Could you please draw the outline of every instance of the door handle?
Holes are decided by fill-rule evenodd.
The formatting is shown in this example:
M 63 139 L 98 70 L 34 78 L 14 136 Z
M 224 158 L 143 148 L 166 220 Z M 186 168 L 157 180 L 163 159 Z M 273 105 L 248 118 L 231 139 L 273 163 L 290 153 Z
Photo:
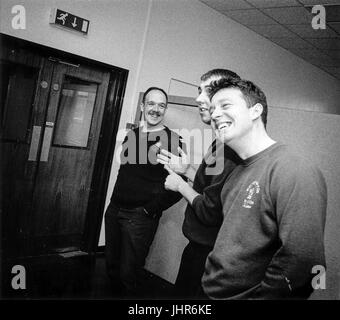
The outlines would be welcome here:
M 28 161 L 35 161 L 37 160 L 37 156 L 39 143 L 41 131 L 41 126 L 33 126 L 33 130 L 32 135 L 30 147 L 28 159 Z
M 50 149 L 54 123 L 50 122 L 46 122 L 46 124 L 43 141 L 41 154 L 40 159 L 41 162 L 46 162 L 48 161 L 49 151 Z

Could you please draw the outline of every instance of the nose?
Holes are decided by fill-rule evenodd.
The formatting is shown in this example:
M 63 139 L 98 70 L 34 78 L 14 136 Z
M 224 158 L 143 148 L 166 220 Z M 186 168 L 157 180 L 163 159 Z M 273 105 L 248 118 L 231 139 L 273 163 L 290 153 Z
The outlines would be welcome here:
M 202 96 L 202 93 L 198 95 L 196 99 L 196 102 L 199 104 L 205 101 L 203 100 Z
M 161 104 L 156 103 L 152 105 L 151 110 L 154 112 L 161 112 L 159 111 L 163 108 L 159 105 Z
M 221 116 L 221 112 L 220 108 L 213 106 L 211 106 L 210 110 L 211 118 L 214 120 L 218 119 Z

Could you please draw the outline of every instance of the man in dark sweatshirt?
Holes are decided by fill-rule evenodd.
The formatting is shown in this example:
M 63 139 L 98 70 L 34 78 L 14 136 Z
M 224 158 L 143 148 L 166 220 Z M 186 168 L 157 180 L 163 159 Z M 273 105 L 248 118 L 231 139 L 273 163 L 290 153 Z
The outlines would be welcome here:
M 267 104 L 265 94 L 250 81 L 233 79 L 223 80 L 211 83 L 211 110 L 212 125 L 216 133 L 217 138 L 235 151 L 241 160 L 227 178 L 221 192 L 224 219 L 212 251 L 208 256 L 202 281 L 204 292 L 210 299 L 304 299 L 309 297 L 312 291 L 312 270 L 314 266 L 325 266 L 324 241 L 324 234 L 327 200 L 327 193 L 325 180 L 319 169 L 308 160 L 292 152 L 289 147 L 270 138 L 266 132 Z M 180 191 L 189 201 L 194 196 L 180 177 L 169 170 L 170 174 L 165 184 L 168 189 Z
M 204 270 L 205 262 L 208 254 L 213 248 L 215 240 L 223 219 L 222 210 L 222 205 L 220 199 L 220 194 L 225 180 L 234 167 L 238 157 L 234 151 L 219 141 L 214 140 L 209 148 L 197 170 L 187 160 L 186 156 L 182 151 L 182 160 L 163 149 L 158 156 L 159 162 L 168 166 L 176 172 L 185 176 L 193 182 L 192 188 L 197 194 L 194 200 L 187 205 L 182 229 L 184 235 L 189 241 L 183 251 L 179 269 L 175 285 L 176 296 L 180 298 L 199 298 L 202 292 L 201 285 L 201 280 Z M 202 75 L 200 85 L 198 89 L 198 95 L 196 99 L 200 116 L 203 123 L 210 125 L 211 120 L 209 110 L 210 105 L 209 92 L 210 84 L 213 80 L 217 80 L 223 78 L 240 78 L 235 72 L 225 69 L 213 69 Z
M 148 252 L 155 235 L 162 212 L 180 200 L 181 194 L 164 189 L 164 182 L 168 173 L 160 163 L 156 162 L 160 147 L 178 155 L 178 148 L 183 147 L 179 136 L 162 124 L 167 107 L 168 98 L 165 91 L 153 86 L 144 92 L 141 108 L 143 113 L 143 125 L 128 132 L 123 142 L 121 156 L 121 163 L 118 175 L 109 206 L 105 212 L 106 261 L 108 273 L 110 277 L 116 294 L 126 297 L 138 297 L 142 295 L 141 281 L 143 269 Z

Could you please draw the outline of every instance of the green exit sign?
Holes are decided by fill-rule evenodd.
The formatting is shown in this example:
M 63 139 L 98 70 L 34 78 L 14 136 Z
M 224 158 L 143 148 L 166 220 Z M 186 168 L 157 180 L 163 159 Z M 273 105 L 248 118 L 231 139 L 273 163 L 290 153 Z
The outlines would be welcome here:
M 88 34 L 89 25 L 90 21 L 86 19 L 80 17 L 63 10 L 55 8 L 54 7 L 51 11 L 50 19 L 50 23 L 53 24 L 69 29 L 80 32 L 84 34 Z

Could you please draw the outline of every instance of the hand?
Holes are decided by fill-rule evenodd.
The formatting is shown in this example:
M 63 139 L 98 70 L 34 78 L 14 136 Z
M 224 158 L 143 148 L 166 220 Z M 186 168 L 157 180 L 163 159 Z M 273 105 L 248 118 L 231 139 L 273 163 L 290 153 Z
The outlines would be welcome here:
M 171 153 L 164 149 L 161 149 L 161 151 L 157 156 L 157 162 L 158 162 L 164 165 L 164 166 L 167 165 L 169 169 L 176 173 L 184 175 L 187 171 L 190 165 L 188 158 L 184 151 L 179 147 L 178 146 L 178 151 L 180 155 L 181 156 L 177 156 Z
M 170 168 L 168 165 L 164 165 L 164 167 L 168 172 L 169 174 L 166 179 L 164 185 L 165 189 L 170 190 L 177 192 L 179 191 L 181 184 L 186 183 L 179 175 L 172 170 Z

